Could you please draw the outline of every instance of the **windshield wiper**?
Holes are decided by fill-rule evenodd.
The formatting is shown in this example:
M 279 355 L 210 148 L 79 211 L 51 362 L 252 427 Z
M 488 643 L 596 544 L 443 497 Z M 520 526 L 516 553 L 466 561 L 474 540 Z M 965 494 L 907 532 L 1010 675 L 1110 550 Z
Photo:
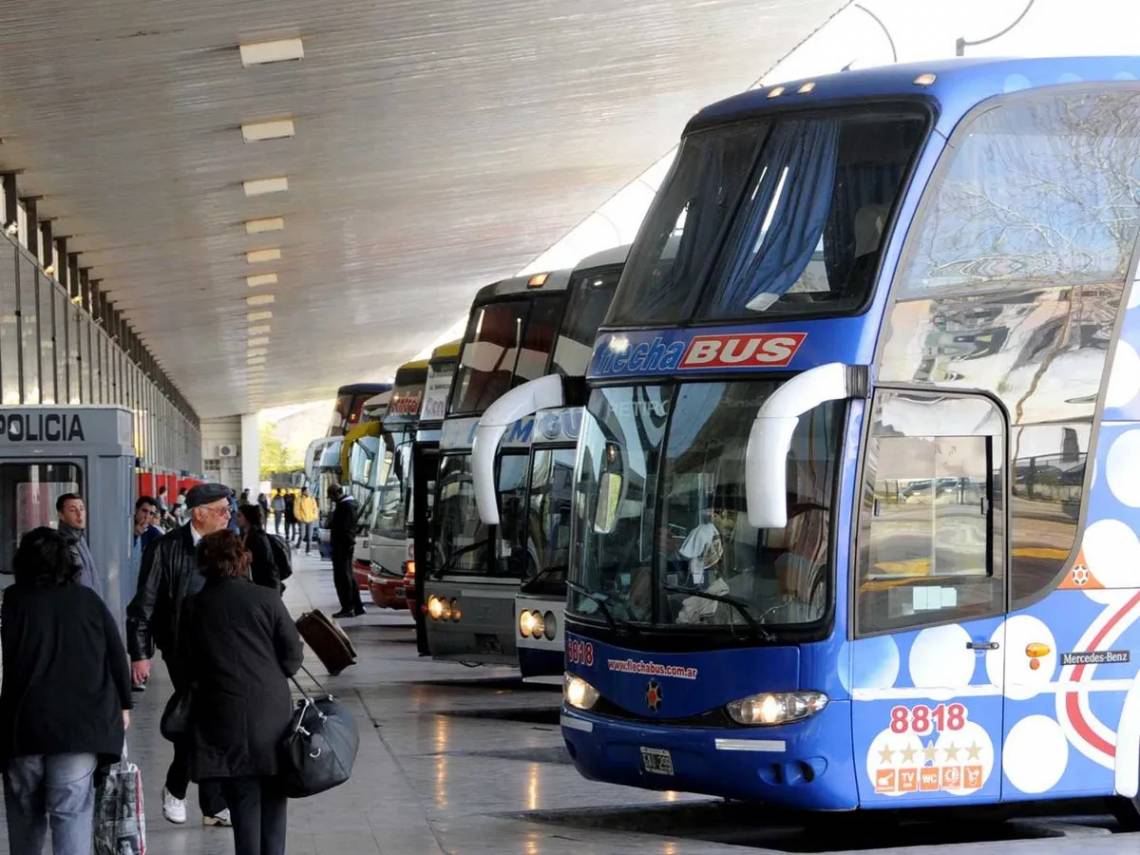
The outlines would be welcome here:
M 612 630 L 617 634 L 621 634 L 623 629 L 627 631 L 632 631 L 636 629 L 628 620 L 618 620 L 613 614 L 609 607 L 610 598 L 606 595 L 594 592 L 575 582 L 568 580 L 566 582 L 567 587 L 586 597 L 598 605 L 601 612 Z
M 463 555 L 480 548 L 488 544 L 491 538 L 487 537 L 459 549 L 451 555 L 443 566 L 431 576 L 434 579 L 440 579 L 447 571 L 453 567 L 456 560 Z
M 734 596 L 714 594 L 704 591 L 665 584 L 663 588 L 666 592 L 688 595 L 730 605 L 738 611 L 753 632 L 765 641 L 772 642 L 776 640 L 774 635 L 760 624 L 748 608 L 749 604 L 745 601 Z
M 540 582 L 544 581 L 549 577 L 559 572 L 565 573 L 568 568 L 564 565 L 550 566 L 539 571 L 535 576 L 521 584 L 520 591 L 524 593 L 528 593 L 536 588 Z

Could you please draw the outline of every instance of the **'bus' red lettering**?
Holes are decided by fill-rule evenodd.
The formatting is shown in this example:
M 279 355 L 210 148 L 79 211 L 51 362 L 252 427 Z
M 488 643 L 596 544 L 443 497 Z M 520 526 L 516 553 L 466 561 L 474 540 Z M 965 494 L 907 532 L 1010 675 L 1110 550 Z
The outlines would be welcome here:
M 680 363 L 680 369 L 730 367 L 741 367 L 747 365 L 761 365 L 767 367 L 779 367 L 788 365 L 806 338 L 806 333 L 793 332 L 783 333 L 767 333 L 695 336 L 690 342 Z

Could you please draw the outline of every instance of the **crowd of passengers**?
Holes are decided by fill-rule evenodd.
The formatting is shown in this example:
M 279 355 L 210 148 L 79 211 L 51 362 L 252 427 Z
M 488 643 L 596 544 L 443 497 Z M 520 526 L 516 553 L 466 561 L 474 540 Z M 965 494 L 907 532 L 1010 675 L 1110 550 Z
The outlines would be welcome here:
M 169 511 L 157 498 L 143 496 L 135 503 L 132 560 L 138 567 L 138 589 L 127 609 L 127 645 L 102 597 L 104 580 L 87 544 L 84 498 L 68 492 L 57 499 L 58 527 L 38 527 L 23 534 L 13 560 L 14 583 L 4 592 L 0 621 L 4 679 L 0 691 L 0 749 L 10 852 L 39 855 L 50 837 L 53 855 L 91 855 L 101 781 L 125 753 L 134 692 L 145 690 L 155 655 L 160 655 L 176 692 L 191 699 L 187 732 L 173 740 L 173 756 L 162 790 L 162 816 L 177 825 L 187 822 L 186 798 L 190 782 L 196 782 L 204 825 L 232 829 L 237 855 L 282 855 L 286 850 L 286 798 L 277 782 L 279 746 L 289 727 L 292 705 L 288 680 L 302 664 L 302 642 L 281 597 L 282 584 L 258 504 L 239 505 L 235 528 L 230 528 L 235 498 L 228 487 L 207 482 L 185 492 L 179 503 L 185 522 L 166 532 L 160 524 Z

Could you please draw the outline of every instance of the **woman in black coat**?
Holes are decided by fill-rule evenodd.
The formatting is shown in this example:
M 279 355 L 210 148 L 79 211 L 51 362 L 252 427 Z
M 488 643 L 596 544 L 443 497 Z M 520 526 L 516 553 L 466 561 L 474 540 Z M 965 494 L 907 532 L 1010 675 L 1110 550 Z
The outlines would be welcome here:
M 181 656 L 187 667 L 191 687 L 191 778 L 196 781 L 218 779 L 231 814 L 237 855 L 281 855 L 285 854 L 286 798 L 276 783 L 279 747 L 290 725 L 292 707 L 288 678 L 300 668 L 303 656 L 300 637 L 277 591 L 253 584 L 249 577 L 250 558 L 237 535 L 226 530 L 205 536 L 198 545 L 198 566 L 207 580 L 204 589 L 186 601 L 180 643 Z
M 39 855 L 45 845 L 50 818 L 53 852 L 62 855 L 91 852 L 94 799 L 93 774 L 100 761 L 111 762 L 120 758 L 132 703 L 129 664 L 115 619 L 95 591 L 77 583 L 79 567 L 74 560 L 70 541 L 57 531 L 42 526 L 23 535 L 13 561 L 15 583 L 4 592 L 0 616 L 0 642 L 3 648 L 3 683 L 0 689 L 0 760 L 3 764 L 6 813 L 11 853 Z
M 238 523 L 243 536 L 243 544 L 251 556 L 250 577 L 254 583 L 280 592 L 281 588 L 280 576 L 274 557 L 268 534 L 264 529 L 262 512 L 258 505 L 241 505 L 239 509 Z

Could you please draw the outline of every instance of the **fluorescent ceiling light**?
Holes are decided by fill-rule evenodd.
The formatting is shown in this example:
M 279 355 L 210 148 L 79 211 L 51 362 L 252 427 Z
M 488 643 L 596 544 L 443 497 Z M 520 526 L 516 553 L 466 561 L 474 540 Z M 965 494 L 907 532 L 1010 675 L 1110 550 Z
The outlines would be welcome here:
M 247 363 L 251 366 L 263 365 L 266 361 L 266 356 L 257 356 L 255 357 L 247 357 Z
M 276 284 L 278 281 L 278 275 L 275 273 L 267 273 L 263 274 L 252 275 L 246 277 L 247 286 L 251 288 L 267 285 Z
M 269 343 L 269 336 L 260 336 L 258 337 L 252 337 L 247 340 L 247 347 L 258 347 L 266 345 Z
M 266 348 L 251 348 L 247 350 L 247 358 L 250 358 L 266 356 L 268 352 Z
M 304 58 L 303 42 L 300 38 L 285 39 L 238 45 L 242 64 L 245 67 L 261 64 L 300 60 Z
M 282 256 L 281 248 L 266 248 L 264 249 L 254 250 L 246 253 L 247 263 L 253 264 L 280 260 Z
M 288 180 L 286 176 L 278 177 L 243 181 L 243 190 L 246 196 L 250 197 L 281 192 L 286 192 L 288 189 Z
M 270 217 L 245 221 L 246 234 L 254 234 L 273 231 L 278 231 L 284 228 L 284 217 Z
M 244 124 L 240 125 L 244 142 L 253 142 L 293 137 L 295 133 L 295 127 L 292 118 L 287 118 Z
M 271 319 L 273 315 L 272 311 L 268 310 L 252 312 L 247 313 L 247 321 L 251 323 L 259 321 Z
M 248 306 L 256 306 L 272 304 L 275 300 L 275 296 L 272 294 L 259 294 L 249 296 L 245 299 Z
M 271 325 L 260 325 L 258 326 L 251 326 L 247 328 L 247 335 L 252 339 L 259 336 L 267 336 L 271 331 Z

